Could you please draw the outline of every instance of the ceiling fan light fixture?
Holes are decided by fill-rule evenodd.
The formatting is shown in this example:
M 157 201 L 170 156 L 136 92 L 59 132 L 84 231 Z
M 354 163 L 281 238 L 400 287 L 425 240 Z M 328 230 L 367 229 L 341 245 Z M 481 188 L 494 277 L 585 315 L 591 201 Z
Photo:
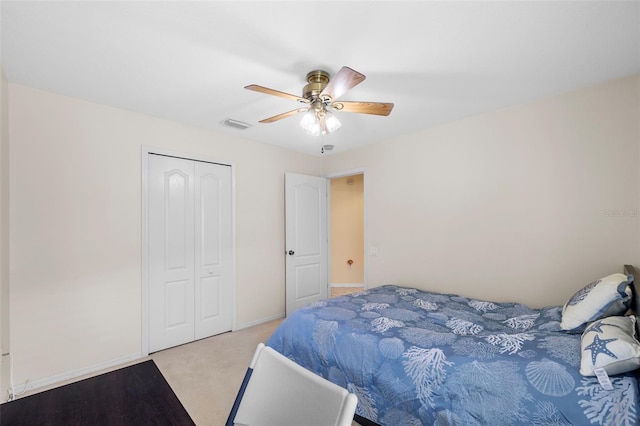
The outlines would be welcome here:
M 328 133 L 332 133 L 339 129 L 341 127 L 341 123 L 340 122 L 329 110 L 325 111 L 325 117 L 326 129 Z
M 316 114 L 314 110 L 308 110 L 303 116 L 300 122 L 300 126 L 310 135 L 319 135 L 320 128 Z
M 312 136 L 318 136 L 322 133 L 320 124 L 317 121 L 311 128 L 307 130 L 307 134 L 308 134 Z
M 322 134 L 332 133 L 340 128 L 341 124 L 340 122 L 324 105 L 320 104 L 322 108 L 310 108 L 303 116 L 300 122 L 300 126 L 310 135 L 315 136 Z

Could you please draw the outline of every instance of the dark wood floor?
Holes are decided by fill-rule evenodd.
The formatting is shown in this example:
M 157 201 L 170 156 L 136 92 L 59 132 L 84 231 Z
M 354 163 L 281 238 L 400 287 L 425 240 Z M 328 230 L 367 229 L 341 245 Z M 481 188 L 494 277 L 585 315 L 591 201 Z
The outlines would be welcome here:
M 194 425 L 194 423 L 152 360 L 150 360 L 111 372 L 0 405 L 0 426 L 24 425 L 69 425 Z

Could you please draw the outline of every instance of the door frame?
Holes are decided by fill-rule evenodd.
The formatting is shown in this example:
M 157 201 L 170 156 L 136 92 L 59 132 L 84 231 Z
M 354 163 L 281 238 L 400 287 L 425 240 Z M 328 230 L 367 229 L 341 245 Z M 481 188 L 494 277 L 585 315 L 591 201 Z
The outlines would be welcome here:
M 142 204 L 141 215 L 142 234 L 141 238 L 141 261 L 142 265 L 141 272 L 141 355 L 144 357 L 149 355 L 149 321 L 148 300 L 149 296 L 148 267 L 148 181 L 148 169 L 149 155 L 154 154 L 196 161 L 219 164 L 231 167 L 231 211 L 232 233 L 232 272 L 231 276 L 232 292 L 232 305 L 231 309 L 232 331 L 236 330 L 236 218 L 235 163 L 212 158 L 205 155 L 180 152 L 171 150 L 142 145 L 141 150 L 141 200 Z
M 328 244 L 327 281 L 329 298 L 331 294 L 331 213 L 331 195 L 330 191 L 331 183 L 331 179 L 363 174 L 363 228 L 364 240 L 363 254 L 364 264 L 364 274 L 363 278 L 364 282 L 364 290 L 368 289 L 368 272 L 369 258 L 367 250 L 368 244 L 368 229 L 367 200 L 367 179 L 366 168 L 357 168 L 328 174 L 324 176 L 327 180 L 327 236 Z

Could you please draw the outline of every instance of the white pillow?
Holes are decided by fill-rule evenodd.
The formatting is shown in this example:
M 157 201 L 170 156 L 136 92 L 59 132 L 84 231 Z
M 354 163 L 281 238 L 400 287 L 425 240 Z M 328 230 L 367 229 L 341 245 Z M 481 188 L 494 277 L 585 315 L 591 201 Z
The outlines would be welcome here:
M 602 368 L 610 375 L 620 374 L 640 368 L 640 343 L 637 339 L 635 325 L 637 319 L 633 316 L 612 316 L 597 321 L 589 325 L 582 334 L 581 345 L 582 350 L 580 372 L 584 376 L 595 376 L 594 369 Z
M 628 310 L 632 300 L 632 295 L 631 284 L 633 281 L 633 275 L 626 275 L 619 273 L 610 275 L 594 282 L 586 286 L 574 294 L 572 298 L 564 305 L 562 313 L 561 328 L 564 330 L 574 330 L 586 323 L 602 318 L 610 316 L 623 315 Z

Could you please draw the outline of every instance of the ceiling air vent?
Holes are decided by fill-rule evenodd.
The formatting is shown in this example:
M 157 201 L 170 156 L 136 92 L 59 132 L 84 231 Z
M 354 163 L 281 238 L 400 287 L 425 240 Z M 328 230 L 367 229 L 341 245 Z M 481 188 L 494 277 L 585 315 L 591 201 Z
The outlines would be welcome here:
M 228 118 L 221 122 L 221 124 L 230 127 L 240 130 L 244 130 L 250 127 L 251 127 L 251 125 L 247 123 L 241 121 Z

